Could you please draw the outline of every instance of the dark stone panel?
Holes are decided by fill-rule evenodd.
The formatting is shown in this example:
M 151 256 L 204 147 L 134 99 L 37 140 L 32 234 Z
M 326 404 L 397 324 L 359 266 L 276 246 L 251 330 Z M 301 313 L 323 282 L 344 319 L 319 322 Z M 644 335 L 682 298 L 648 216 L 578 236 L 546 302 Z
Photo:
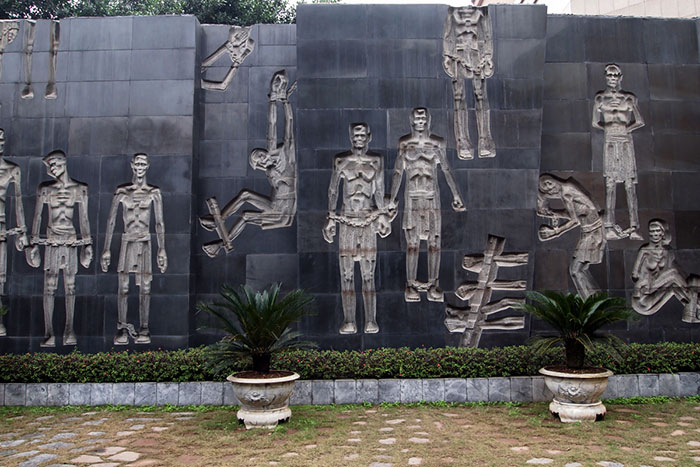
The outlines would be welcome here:
M 305 211 L 297 212 L 297 233 L 298 243 L 297 250 L 300 254 L 307 252 L 337 252 L 338 247 L 338 241 L 336 238 L 331 245 L 325 241 L 322 235 L 322 230 L 326 220 L 327 210 L 322 211 Z
M 495 210 L 489 209 L 485 210 L 469 209 L 466 214 L 466 220 L 462 221 L 464 226 L 460 250 L 467 254 L 483 252 L 489 234 L 500 236 L 507 239 L 506 247 L 507 251 L 520 251 L 524 252 L 530 250 L 535 241 L 535 215 L 532 209 L 503 209 Z
M 587 84 L 588 76 L 587 68 L 585 63 L 545 63 L 544 68 L 544 100 L 566 99 L 569 100 L 590 99 L 592 97 L 589 93 Z
M 591 127 L 591 107 L 587 100 L 545 100 L 543 103 L 542 134 L 575 133 L 583 133 L 588 131 Z
M 210 91 L 202 90 L 200 97 L 200 102 L 209 103 L 243 103 L 248 102 L 249 90 L 249 75 L 250 67 L 240 66 L 236 72 L 232 81 L 225 91 Z M 212 80 L 223 79 L 228 68 L 216 67 L 218 68 L 208 68 L 201 76 Z M 209 73 L 216 74 L 216 76 L 210 76 Z M 207 106 L 202 107 L 206 110 Z
M 591 140 L 590 133 L 586 132 L 582 133 L 569 133 L 543 134 L 541 142 L 541 162 L 540 166 L 542 171 L 562 170 L 585 171 L 591 171 Z
M 638 178 L 639 182 L 637 186 L 638 205 L 646 209 L 653 209 L 670 210 L 679 202 L 686 205 L 687 201 L 683 200 L 677 201 L 679 192 L 679 189 L 682 193 L 687 187 L 679 187 L 679 183 L 691 184 L 695 183 L 695 177 L 691 183 L 690 177 L 683 177 L 684 173 L 677 173 L 673 174 L 660 172 L 643 172 L 638 174 Z M 681 176 L 681 180 L 686 179 L 680 183 L 676 178 L 676 175 Z M 692 209 L 698 204 L 694 204 L 688 209 Z
M 442 39 L 445 19 L 447 15 L 447 8 L 443 5 L 404 5 L 400 8 L 390 5 L 373 4 L 366 6 L 368 21 L 367 38 L 425 39 Z
M 68 50 L 127 50 L 132 48 L 133 17 L 92 17 L 88 18 L 70 18 L 70 34 L 68 38 Z M 181 35 L 183 31 L 178 30 L 177 33 Z M 145 17 L 141 20 L 149 19 Z
M 543 75 L 543 67 L 545 60 L 545 41 L 540 39 L 500 39 L 494 45 L 494 64 L 496 72 L 495 76 L 499 77 L 518 78 L 541 78 Z
M 198 167 L 199 173 L 199 177 L 227 177 L 240 176 L 246 173 L 249 163 L 247 149 L 247 142 L 244 140 L 235 140 L 231 141 L 200 141 L 199 146 L 199 162 Z
M 204 118 L 200 120 L 200 133 L 203 140 L 244 140 L 248 137 L 247 126 L 248 103 L 233 103 L 231 104 L 206 104 L 204 114 Z
M 651 99 L 668 100 L 697 101 L 700 97 L 700 66 L 687 64 L 679 65 L 657 64 L 648 64 L 648 72 Z
M 184 80 L 156 80 L 151 81 L 129 81 L 129 116 L 145 116 L 192 115 L 194 111 L 194 97 L 192 81 Z
M 582 20 L 583 39 L 585 46 L 585 61 L 606 63 L 633 62 L 643 63 L 645 59 L 645 47 L 643 22 L 636 18 L 588 17 Z
M 656 19 L 648 18 L 642 22 L 644 33 L 645 56 L 647 63 L 688 63 L 697 64 L 699 59 L 697 33 L 696 27 L 693 21 L 682 19 Z
M 675 223 L 675 230 L 673 233 L 675 240 L 676 248 L 681 249 L 693 249 L 698 248 L 698 238 L 700 238 L 700 211 L 694 210 L 690 211 L 674 211 Z M 671 220 L 666 218 L 667 222 Z
M 380 250 L 377 257 L 377 279 L 378 285 L 381 284 L 381 291 L 385 292 L 389 291 L 394 292 L 403 292 L 406 286 L 406 275 L 405 254 L 405 250 L 397 251 L 388 251 Z M 395 224 L 396 234 L 404 235 L 399 230 L 399 226 Z
M 297 235 L 295 227 L 293 223 L 290 227 L 275 229 L 270 229 L 262 231 L 259 227 L 252 225 L 248 225 L 241 234 L 234 242 L 234 248 L 238 251 L 254 254 L 261 253 L 281 253 L 296 253 Z
M 379 88 L 377 79 L 329 78 L 303 79 L 299 81 L 298 96 L 298 109 L 353 108 L 376 108 L 378 101 Z
M 67 100 L 66 93 L 68 85 L 61 83 L 57 83 L 58 96 L 55 100 L 45 99 L 42 97 L 46 86 L 46 82 L 35 81 L 32 85 L 36 96 L 34 99 L 17 99 L 14 117 L 46 118 L 55 117 L 63 117 L 67 112 Z M 24 85 L 18 83 L 16 92 L 14 94 L 16 99 Z
M 367 46 L 365 41 L 357 40 L 332 40 L 316 41 L 300 40 L 297 47 L 297 66 L 301 77 L 310 78 L 346 78 L 367 77 Z
M 260 24 L 258 27 L 258 33 L 259 45 L 296 45 L 297 29 L 295 24 Z
M 137 16 L 133 17 L 133 36 L 132 49 L 182 49 L 195 47 L 195 36 L 198 24 L 199 23 L 195 17 L 190 15 L 169 15 L 165 16 Z
M 547 30 L 547 7 L 544 5 L 509 6 L 503 5 L 495 5 L 489 9 L 489 15 L 492 19 L 494 37 L 500 38 L 517 39 L 540 39 L 545 38 Z
M 263 66 L 269 65 L 281 67 L 295 67 L 297 60 L 297 50 L 295 45 L 261 45 L 257 47 L 258 53 L 258 65 Z
M 326 294 L 314 293 L 314 301 L 308 306 L 307 310 L 310 315 L 301 319 L 297 328 L 304 335 L 304 339 L 310 339 L 320 344 L 318 339 L 322 336 L 328 336 L 334 339 L 347 337 L 338 334 L 338 330 L 343 321 L 343 316 L 339 293 Z
M 654 164 L 657 169 L 664 170 L 698 170 L 700 167 L 700 160 L 697 156 L 697 148 L 700 147 L 700 134 L 695 134 L 677 133 L 674 131 L 660 131 L 654 133 L 653 144 Z
M 246 258 L 246 284 L 256 290 L 261 290 L 274 283 L 282 283 L 282 293 L 286 293 L 299 287 L 298 281 L 300 269 L 299 260 L 299 255 L 293 254 L 248 254 Z
M 57 62 L 62 63 L 67 62 L 67 77 L 69 81 L 113 81 L 128 80 L 130 75 L 131 59 L 131 52 L 127 50 L 116 50 L 88 51 L 77 51 L 65 52 L 59 55 Z M 35 62 L 32 67 L 39 65 Z M 31 77 L 35 79 L 34 72 Z
M 96 81 L 92 82 L 68 82 L 66 88 L 66 98 L 65 110 L 67 114 L 76 117 L 96 117 L 125 116 L 129 114 L 129 83 L 125 81 Z
M 305 253 L 299 254 L 299 287 L 315 294 L 322 293 L 340 293 L 340 280 L 339 259 L 337 251 L 327 253 Z M 358 263 L 355 269 L 356 283 L 362 281 Z
M 35 97 L 43 97 L 45 88 L 49 73 L 49 62 L 50 58 L 48 52 L 39 51 L 35 48 L 32 57 L 32 82 L 35 92 Z M 56 82 L 62 82 L 66 81 L 69 65 L 65 60 L 58 59 L 56 66 Z M 22 61 L 20 76 L 22 76 L 16 80 L 21 82 L 24 87 L 24 80 L 23 63 Z M 4 56 L 3 58 L 3 74 L 5 70 Z M 45 42 L 48 44 L 48 37 Z M 37 39 L 35 37 L 35 46 Z
M 621 69 L 623 76 L 621 83 L 622 90 L 634 94 L 640 102 L 640 110 L 645 121 L 649 121 L 649 113 L 645 111 L 645 101 L 649 100 L 650 91 L 647 65 L 643 63 L 625 63 L 621 61 L 614 61 Z M 606 86 L 605 79 L 605 67 L 609 62 L 602 62 L 598 63 L 587 63 L 588 83 L 588 98 L 591 99 L 591 108 L 596 93 L 604 90 Z
M 547 15 L 546 38 L 546 62 L 572 62 L 576 63 L 584 61 L 585 54 L 585 50 L 583 27 L 581 18 L 569 15 L 564 16 L 554 15 Z
M 661 131 L 668 130 L 676 132 L 684 132 L 693 133 L 698 131 L 697 123 L 700 119 L 700 107 L 695 102 L 659 101 L 651 101 L 651 113 L 653 116 L 653 123 L 654 131 Z
M 65 149 L 68 145 L 68 130 L 69 122 L 67 118 L 55 118 L 33 119 L 18 118 L 13 121 L 11 130 L 6 128 L 6 131 L 12 131 L 7 136 L 12 142 L 12 147 L 8 153 L 15 157 L 35 157 L 39 155 L 44 156 L 50 151 L 56 149 Z
M 497 150 L 502 147 L 509 148 L 540 148 L 542 117 L 542 112 L 539 110 L 495 110 L 491 112 L 492 133 L 497 146 Z
M 489 102 L 490 109 L 538 109 L 542 107 L 543 79 L 501 79 L 491 78 L 486 81 L 486 85 Z
M 92 118 L 70 118 L 67 151 L 73 155 L 89 155 L 93 156 L 106 155 L 122 155 L 127 154 L 128 122 L 128 117 L 108 117 L 96 119 Z
M 358 38 L 363 39 L 367 37 L 368 21 L 368 5 L 312 5 L 298 5 L 297 12 L 297 34 L 298 44 L 302 40 L 325 40 Z
M 559 291 L 568 290 L 569 286 L 569 263 L 571 259 L 571 254 L 565 250 L 555 249 L 548 249 L 547 246 L 540 244 L 535 252 L 534 259 L 534 271 L 535 269 L 533 288 L 535 290 L 555 290 Z
M 193 132 L 192 117 L 181 116 L 157 117 L 147 117 L 136 116 L 129 117 L 128 130 L 128 149 L 129 153 L 144 152 L 151 154 L 172 154 L 191 155 L 193 150 Z
M 481 169 L 468 171 L 468 195 L 466 199 L 466 206 L 470 209 L 516 209 L 531 208 L 535 206 L 536 202 L 538 178 L 538 172 L 534 170 L 493 170 Z
M 166 233 L 166 237 L 165 242 L 168 253 L 168 273 L 179 274 L 186 274 L 190 272 L 190 256 L 191 252 L 190 248 L 191 244 L 191 239 L 189 234 L 174 234 Z M 157 270 L 156 266 L 154 264 L 154 270 Z M 188 291 L 181 291 L 181 293 L 185 293 Z M 156 245 L 154 241 L 154 247 Z
M 190 80 L 191 83 L 195 78 L 195 67 L 196 61 L 194 49 L 158 49 L 154 50 L 132 50 L 131 55 L 130 75 L 131 80 L 162 80 L 166 79 L 175 80 Z M 164 87 L 170 86 L 167 83 L 162 83 Z
M 386 39 L 366 41 L 367 55 L 367 69 L 369 77 L 394 78 L 435 78 L 445 76 L 442 66 L 442 58 L 441 43 L 434 39 Z
M 299 209 L 324 211 L 328 209 L 328 196 L 329 184 L 332 173 L 332 170 L 304 170 L 299 172 L 298 177 L 298 183 Z M 341 183 L 338 188 L 339 201 L 338 206 L 342 206 L 342 200 L 343 188 Z M 340 209 L 336 207 L 336 212 Z
M 299 148 L 308 148 L 317 149 L 326 148 L 333 149 L 342 148 L 349 145 L 348 140 L 349 136 L 345 130 L 351 122 L 347 122 L 342 119 L 342 113 L 340 109 L 317 110 L 305 110 L 301 109 L 297 111 L 297 119 L 304 122 L 304 125 L 299 125 L 297 131 Z

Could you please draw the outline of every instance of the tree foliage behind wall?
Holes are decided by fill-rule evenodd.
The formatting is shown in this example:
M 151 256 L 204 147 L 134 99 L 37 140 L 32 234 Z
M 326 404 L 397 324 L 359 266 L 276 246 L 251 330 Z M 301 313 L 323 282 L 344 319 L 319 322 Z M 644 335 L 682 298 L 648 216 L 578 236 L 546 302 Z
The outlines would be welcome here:
M 194 14 L 202 24 L 224 24 L 247 25 L 258 23 L 294 23 L 296 14 L 295 3 L 290 4 L 287 0 L 0 0 L 0 18 L 30 18 L 34 19 L 47 18 L 57 19 L 74 16 L 113 16 L 179 14 Z

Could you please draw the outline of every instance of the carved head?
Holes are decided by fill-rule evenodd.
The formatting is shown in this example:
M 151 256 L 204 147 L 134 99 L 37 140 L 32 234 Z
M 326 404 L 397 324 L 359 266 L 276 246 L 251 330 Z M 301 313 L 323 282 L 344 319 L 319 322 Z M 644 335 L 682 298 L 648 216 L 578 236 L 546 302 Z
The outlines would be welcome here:
M 147 154 L 143 153 L 135 153 L 132 158 L 131 165 L 132 171 L 135 176 L 142 179 L 145 175 L 150 165 L 149 163 Z
M 551 175 L 546 174 L 539 177 L 539 192 L 543 194 L 548 196 L 557 195 L 561 190 L 561 181 L 557 179 Z
M 649 238 L 652 243 L 657 244 L 669 245 L 671 242 L 671 237 L 669 227 L 666 221 L 662 219 L 655 218 L 650 220 L 648 226 Z
M 264 149 L 260 148 L 256 148 L 251 152 L 249 161 L 252 168 L 258 170 L 265 170 L 272 165 L 272 159 L 268 151 Z
M 274 74 L 271 81 L 270 90 L 270 98 L 273 100 L 279 100 L 287 97 L 287 93 L 288 79 L 285 70 L 280 70 Z
M 608 87 L 616 90 L 620 89 L 622 78 L 622 73 L 620 68 L 615 64 L 610 64 L 605 67 L 605 71 L 606 83 Z
M 240 27 L 232 26 L 229 31 L 228 42 L 232 43 L 231 44 L 239 46 L 244 44 L 250 37 L 251 29 L 247 27 Z
M 477 24 L 480 15 L 480 11 L 474 6 L 465 6 L 454 8 L 452 13 L 454 21 L 459 24 L 466 24 L 473 25 Z
M 46 155 L 42 160 L 46 166 L 48 174 L 57 179 L 65 173 L 66 163 L 66 156 L 64 152 L 60 150 L 55 150 Z
M 427 108 L 419 107 L 421 108 L 414 108 L 412 112 L 411 125 L 414 130 L 420 132 L 424 131 L 429 130 L 431 121 L 431 117 L 429 112 Z
M 363 149 L 367 148 L 372 138 L 371 135 L 371 131 L 369 125 L 366 123 L 363 122 L 359 123 L 352 123 L 349 127 L 350 139 L 354 149 Z

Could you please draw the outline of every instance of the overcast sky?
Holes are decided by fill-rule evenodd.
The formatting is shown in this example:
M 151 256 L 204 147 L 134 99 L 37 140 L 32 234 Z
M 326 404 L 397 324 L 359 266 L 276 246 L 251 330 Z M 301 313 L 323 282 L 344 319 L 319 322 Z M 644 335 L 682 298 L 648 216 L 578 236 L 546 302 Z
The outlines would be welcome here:
M 397 4 L 416 3 L 421 4 L 431 3 L 448 4 L 454 6 L 468 5 L 471 4 L 471 0 L 341 0 L 341 3 L 352 3 L 365 4 L 372 3 L 383 4 L 392 3 Z M 538 0 L 538 4 L 543 4 L 547 5 L 549 14 L 564 13 L 570 13 L 570 6 L 571 0 Z M 525 0 L 526 3 L 532 3 L 532 0 Z

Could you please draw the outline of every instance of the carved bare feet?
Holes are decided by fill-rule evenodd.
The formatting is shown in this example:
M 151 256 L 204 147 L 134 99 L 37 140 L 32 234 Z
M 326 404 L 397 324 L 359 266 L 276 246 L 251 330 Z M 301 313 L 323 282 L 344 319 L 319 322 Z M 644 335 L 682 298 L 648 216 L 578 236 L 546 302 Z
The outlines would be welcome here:
M 339 331 L 340 334 L 355 334 L 357 331 L 356 324 L 352 322 L 344 322 L 340 328 Z
M 431 285 L 427 293 L 427 297 L 429 301 L 438 302 L 444 302 L 444 294 L 443 290 L 436 285 Z
M 212 258 L 216 257 L 221 249 L 223 249 L 223 242 L 219 240 L 207 243 L 202 246 L 203 251 L 210 257 Z
M 405 301 L 408 302 L 419 302 L 420 300 L 420 294 L 417 288 L 413 286 L 409 285 L 408 285 L 405 290 Z
M 151 343 L 151 339 L 149 329 L 143 327 L 139 330 L 138 334 L 135 339 L 135 343 L 138 344 L 147 344 Z
M 129 337 L 127 329 L 122 328 L 118 330 L 113 340 L 113 344 L 116 345 L 128 345 L 129 341 Z
M 53 336 L 49 336 L 45 338 L 45 339 L 40 345 L 40 347 L 55 347 L 55 337 Z
M 462 160 L 471 160 L 474 158 L 473 149 L 472 145 L 467 141 L 457 141 L 458 158 Z
M 487 138 L 479 138 L 479 144 L 478 148 L 479 154 L 478 153 L 479 158 L 491 158 L 496 156 L 496 151 L 495 144 L 493 139 Z
M 365 324 L 364 332 L 368 334 L 373 333 L 377 333 L 379 332 L 379 328 L 376 322 L 377 321 L 370 321 Z
M 64 346 L 68 346 L 77 345 L 77 338 L 74 332 L 72 331 L 71 331 L 63 335 L 63 344 Z
M 627 230 L 631 231 L 629 233 L 629 239 L 632 240 L 636 240 L 640 241 L 645 239 L 638 233 L 636 226 L 635 228 L 631 228 Z
M 46 87 L 45 94 L 44 98 L 49 99 L 56 99 L 57 97 L 57 88 L 55 83 L 48 83 Z
M 34 95 L 33 89 L 31 85 L 27 85 L 22 89 L 21 94 L 21 98 L 26 99 L 33 99 Z
M 606 240 L 619 240 L 627 238 L 627 236 L 623 230 L 619 225 L 615 224 L 616 225 L 607 225 L 604 227 Z
M 216 224 L 213 216 L 209 215 L 204 215 L 199 217 L 199 220 L 200 224 L 205 230 L 210 231 L 214 231 L 216 227 Z

